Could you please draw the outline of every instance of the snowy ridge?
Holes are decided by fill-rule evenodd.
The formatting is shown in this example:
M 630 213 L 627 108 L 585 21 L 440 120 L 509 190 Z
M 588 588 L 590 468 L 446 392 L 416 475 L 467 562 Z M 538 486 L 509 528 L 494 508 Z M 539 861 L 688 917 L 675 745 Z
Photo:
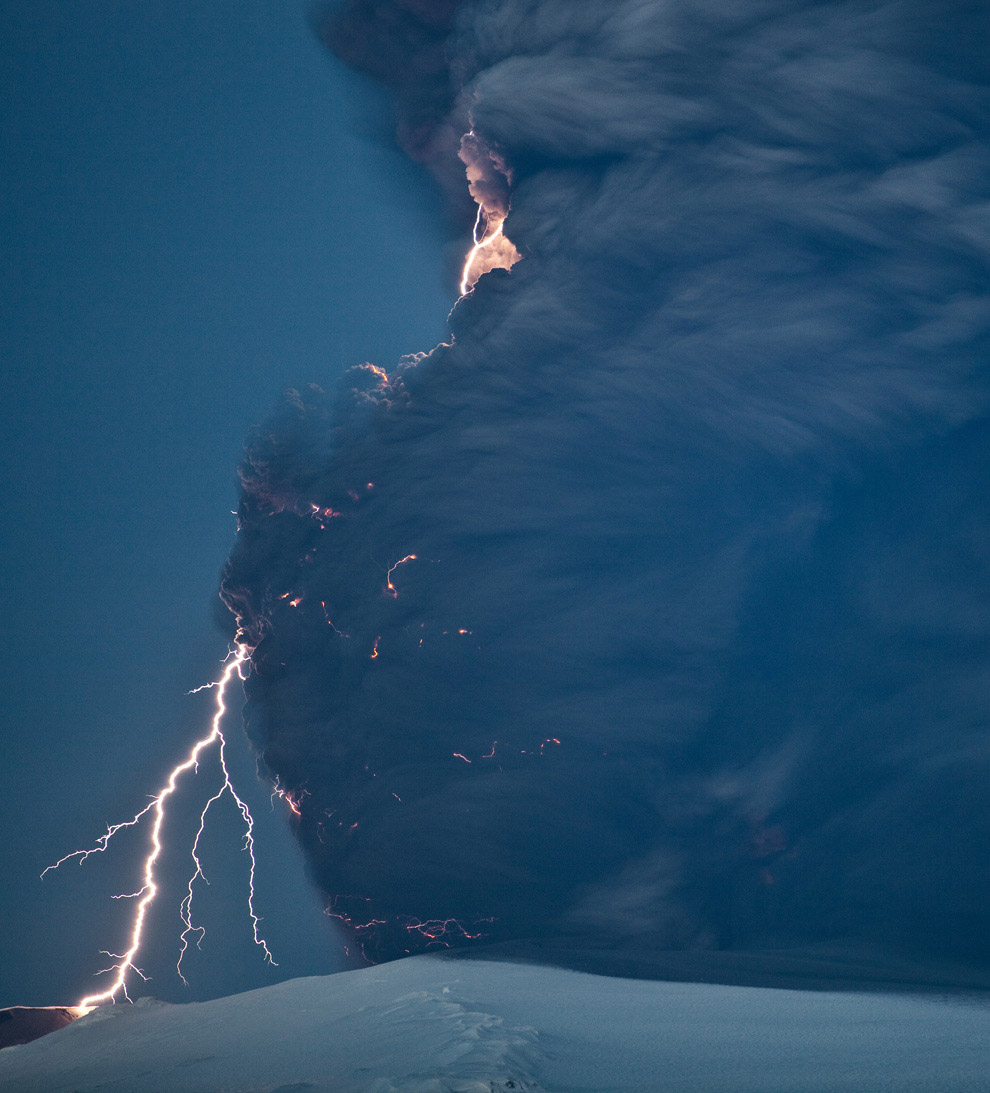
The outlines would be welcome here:
M 414 991 L 388 1004 L 365 1007 L 361 1012 L 371 1028 L 381 1030 L 382 1035 L 403 1039 L 427 1022 L 442 1029 L 442 1045 L 431 1061 L 431 1073 L 414 1073 L 391 1079 L 385 1077 L 359 1089 L 368 1093 L 501 1093 L 506 1090 L 521 1093 L 544 1093 L 534 1074 L 538 1060 L 537 1031 L 532 1027 L 508 1027 L 501 1017 L 470 1008 L 451 999 L 451 987 L 443 987 L 442 992 Z
M 105 1007 L 46 1037 L 0 1051 L 0 1088 L 5 1093 L 629 1093 L 874 1093 L 986 1093 L 990 1038 L 990 1002 L 985 994 L 928 996 L 888 993 L 789 990 L 611 978 L 548 967 L 423 955 L 358 971 L 298 980 L 206 1003 L 171 1005 L 149 1001 Z
M 408 961 L 329 977 L 303 979 L 211 1002 L 175 1006 L 144 997 L 132 1005 L 104 1005 L 57 1034 L 0 1053 L 0 1087 L 7 1093 L 239 1093 L 544 1093 L 535 1073 L 542 1062 L 535 1028 L 513 1023 L 475 1003 L 458 998 L 464 968 L 429 960 Z

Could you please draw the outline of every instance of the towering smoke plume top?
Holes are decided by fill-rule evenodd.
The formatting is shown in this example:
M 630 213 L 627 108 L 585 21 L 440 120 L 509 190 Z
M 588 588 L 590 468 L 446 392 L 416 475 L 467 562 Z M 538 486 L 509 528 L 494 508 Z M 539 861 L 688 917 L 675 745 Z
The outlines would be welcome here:
M 384 74 L 425 137 L 410 150 L 460 185 L 503 221 L 522 262 L 484 274 L 450 314 L 451 341 L 388 370 L 365 364 L 331 397 L 314 387 L 294 396 L 250 442 L 242 473 L 241 529 L 223 587 L 253 649 L 248 728 L 265 768 L 294 804 L 295 824 L 329 908 L 376 958 L 482 938 L 574 934 L 615 945 L 744 947 L 851 939 L 985 960 L 988 919 L 985 706 L 988 568 L 986 323 L 987 85 L 973 8 L 959 5 L 952 58 L 930 46 L 937 7 L 923 2 L 851 3 L 496 0 L 441 6 L 370 2 L 349 4 L 329 43 L 367 70 L 380 55 L 380 28 L 411 19 L 431 28 L 401 74 Z
M 463 185 L 463 173 L 457 169 L 457 147 L 465 128 L 465 113 L 457 104 L 457 83 L 446 46 L 457 12 L 464 0 L 347 0 L 343 3 L 317 4 L 312 10 L 312 24 L 319 39 L 349 65 L 381 82 L 393 93 L 396 109 L 396 140 L 410 157 L 430 168 L 456 211 L 466 219 L 470 214 Z
M 502 158 L 495 151 L 484 144 L 472 130 L 462 138 L 458 157 L 465 163 L 469 191 L 478 207 L 473 234 L 473 244 L 465 260 L 459 287 L 461 296 L 466 295 L 482 275 L 496 269 L 509 270 L 521 257 L 513 244 L 504 234 L 504 223 L 510 209 L 509 194 L 511 172 Z

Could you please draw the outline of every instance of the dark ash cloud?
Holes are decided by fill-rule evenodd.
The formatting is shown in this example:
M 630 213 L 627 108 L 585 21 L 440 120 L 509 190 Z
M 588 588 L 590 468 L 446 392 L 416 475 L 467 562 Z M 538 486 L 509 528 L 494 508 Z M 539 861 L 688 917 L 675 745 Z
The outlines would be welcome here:
M 385 85 L 394 96 L 396 139 L 408 156 L 429 168 L 442 187 L 454 214 L 463 217 L 471 216 L 461 173 L 457 166 L 457 150 L 464 127 L 464 111 L 456 108 L 457 82 L 446 45 L 463 0 L 345 0 L 341 3 L 315 3 L 309 15 L 314 31 L 327 48 L 348 65 Z
M 248 446 L 238 538 L 223 589 L 254 649 L 248 729 L 267 770 L 300 807 L 299 832 L 316 880 L 376 958 L 466 939 L 572 934 L 630 947 L 739 947 L 852 939 L 985 960 L 990 829 L 985 802 L 988 597 L 987 415 L 988 89 L 965 51 L 952 72 L 919 29 L 931 15 L 927 3 L 673 2 L 466 2 L 441 36 L 456 92 L 441 100 L 499 159 L 510 182 L 505 232 L 524 257 L 511 271 L 493 270 L 451 312 L 452 341 L 387 371 L 366 365 L 331 397 L 315 387 L 292 397 Z

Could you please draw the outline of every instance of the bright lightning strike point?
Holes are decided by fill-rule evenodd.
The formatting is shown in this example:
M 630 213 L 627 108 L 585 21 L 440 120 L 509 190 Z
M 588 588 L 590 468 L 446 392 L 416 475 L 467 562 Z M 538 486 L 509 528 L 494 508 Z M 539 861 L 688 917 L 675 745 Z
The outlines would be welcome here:
M 266 960 L 274 966 L 275 962 L 260 931 L 260 922 L 254 907 L 256 862 L 254 853 L 253 818 L 247 805 L 234 789 L 226 763 L 224 737 L 220 726 L 227 709 L 225 699 L 227 687 L 235 675 L 243 680 L 242 669 L 252 652 L 246 645 L 239 645 L 227 661 L 220 678 L 196 690 L 215 688 L 215 706 L 210 732 L 195 743 L 185 759 L 173 768 L 166 783 L 145 807 L 130 820 L 110 827 L 93 848 L 72 852 L 44 870 L 41 876 L 72 858 L 79 857 L 81 863 L 91 854 L 105 851 L 110 838 L 121 828 L 135 826 L 149 811 L 154 813 L 149 852 L 143 864 L 143 886 L 126 898 L 139 898 L 132 920 L 129 948 L 122 954 L 109 954 L 117 963 L 97 974 L 115 973 L 113 981 L 105 990 L 85 997 L 78 1004 L 79 1008 L 88 1010 L 121 994 L 128 999 L 127 980 L 129 972 L 146 979 L 135 962 L 141 947 L 148 912 L 158 893 L 155 869 L 163 848 L 162 837 L 166 801 L 174 794 L 183 775 L 198 768 L 199 759 L 205 750 L 219 741 L 219 760 L 223 778 L 222 786 L 207 802 L 203 809 L 191 852 L 195 867 L 180 908 L 184 928 L 180 936 L 181 946 L 177 969 L 182 978 L 181 964 L 191 935 L 198 934 L 197 944 L 202 938 L 205 928 L 194 926 L 192 919 L 192 901 L 195 881 L 201 877 L 205 880 L 198 854 L 199 843 L 210 807 L 226 793 L 231 795 L 245 823 L 244 846 L 250 860 L 247 904 L 255 944 L 263 950 Z

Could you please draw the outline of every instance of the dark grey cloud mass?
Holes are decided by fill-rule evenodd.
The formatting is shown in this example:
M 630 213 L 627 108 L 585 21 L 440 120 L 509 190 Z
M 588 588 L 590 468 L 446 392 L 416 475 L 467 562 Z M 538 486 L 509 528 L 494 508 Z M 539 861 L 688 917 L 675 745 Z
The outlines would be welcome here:
M 975 5 L 908 0 L 811 3 L 794 0 L 469 0 L 443 28 L 451 119 L 463 115 L 511 181 L 505 232 L 524 257 L 511 271 L 493 270 L 451 312 L 451 341 L 388 369 L 363 365 L 331 396 L 315 387 L 293 396 L 248 445 L 238 537 L 223 590 L 254 650 L 248 728 L 266 769 L 299 806 L 298 830 L 317 881 L 375 958 L 482 934 L 491 938 L 574 935 L 630 947 L 741 947 L 851 939 L 977 960 L 988 957 L 987 699 L 990 610 L 987 385 L 990 172 L 985 17 Z

